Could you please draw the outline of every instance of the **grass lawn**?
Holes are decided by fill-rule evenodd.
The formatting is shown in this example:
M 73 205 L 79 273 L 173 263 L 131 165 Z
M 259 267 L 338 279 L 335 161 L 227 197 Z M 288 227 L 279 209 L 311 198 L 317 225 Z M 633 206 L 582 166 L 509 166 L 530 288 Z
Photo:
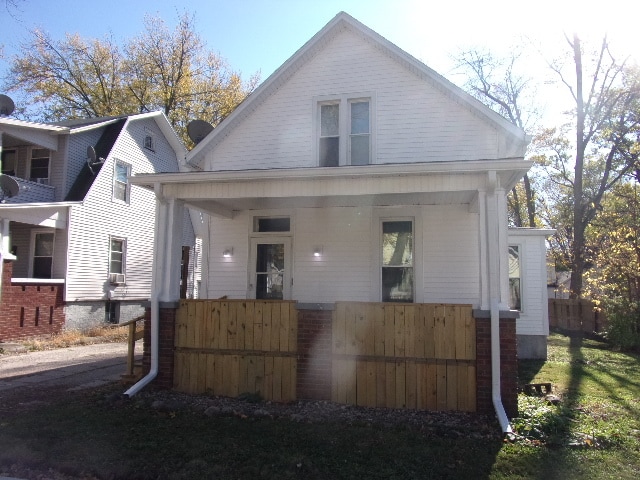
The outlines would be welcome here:
M 472 429 L 465 435 L 416 431 L 408 427 L 328 423 L 309 424 L 271 418 L 207 417 L 196 411 L 159 412 L 134 399 L 122 405 L 105 403 L 105 389 L 73 397 L 63 396 L 43 407 L 36 404 L 19 412 L 0 414 L 0 473 L 19 473 L 27 478 L 144 479 L 292 479 L 527 478 L 553 479 L 558 478 L 640 478 L 640 357 L 612 351 L 604 343 L 554 334 L 549 339 L 548 362 L 520 362 L 520 383 L 551 382 L 562 403 L 553 406 L 541 398 L 520 396 L 520 416 L 512 422 L 518 433 L 512 441 L 476 435 Z

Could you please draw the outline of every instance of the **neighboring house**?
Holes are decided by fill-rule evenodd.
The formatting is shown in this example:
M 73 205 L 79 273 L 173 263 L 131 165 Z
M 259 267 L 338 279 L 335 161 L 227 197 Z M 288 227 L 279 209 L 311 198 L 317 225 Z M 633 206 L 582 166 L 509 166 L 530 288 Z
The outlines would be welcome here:
M 144 114 L 43 124 L 18 120 L 5 116 L 0 117 L 0 144 L 2 155 L 3 196 L 0 205 L 3 268 L 0 339 L 57 331 L 63 328 L 81 328 L 105 322 L 117 323 L 139 316 L 150 296 L 156 202 L 154 193 L 130 184 L 128 177 L 140 173 L 178 172 L 186 150 L 161 111 Z M 181 220 L 181 244 L 193 268 L 195 237 L 189 215 Z M 193 277 L 184 274 L 182 296 L 190 296 L 193 289 Z
M 172 328 L 171 303 L 178 299 L 176 290 L 159 285 L 151 313 L 152 336 L 177 334 L 177 362 L 196 352 L 225 356 L 232 353 L 223 346 L 238 345 L 241 326 L 245 348 L 255 350 L 259 330 L 263 336 L 267 326 L 289 324 L 289 317 L 244 321 L 264 302 L 294 301 L 297 312 L 297 360 L 295 390 L 297 398 L 347 399 L 362 404 L 385 404 L 396 392 L 400 407 L 470 409 L 484 411 L 500 400 L 500 384 L 490 380 L 501 375 L 503 400 L 513 414 L 516 397 L 516 319 L 520 313 L 510 308 L 509 247 L 516 246 L 522 266 L 522 312 L 517 325 L 519 335 L 545 335 L 544 247 L 542 234 L 508 230 L 506 194 L 532 165 L 523 158 L 528 141 L 525 133 L 414 58 L 345 13 L 340 13 L 287 61 L 187 155 L 187 162 L 199 172 L 135 176 L 131 182 L 163 193 L 168 242 L 178 232 L 183 205 L 206 212 L 201 298 L 229 300 L 229 330 L 220 328 L 220 337 L 195 333 L 196 350 L 187 346 L 190 325 L 180 313 L 188 301 L 178 308 L 178 329 Z M 162 362 L 157 381 L 179 386 L 189 368 L 171 370 Z M 157 252 L 164 261 L 156 274 L 162 279 L 178 260 L 179 252 L 165 248 Z M 339 364 L 353 369 L 357 385 L 340 398 L 343 378 L 335 372 Z M 384 352 L 387 368 L 397 368 L 384 385 L 384 370 L 361 362 L 374 362 L 374 350 Z M 142 386 L 154 376 L 154 355 L 169 359 L 174 352 L 161 348 L 151 352 L 152 372 Z M 211 303 L 211 319 L 223 323 L 224 304 Z M 349 318 L 382 326 L 360 334 Z M 424 366 L 437 384 L 414 376 Z M 272 374 L 256 375 L 255 388 Z M 220 391 L 242 391 L 243 384 Z M 198 307 L 188 313 L 198 316 Z

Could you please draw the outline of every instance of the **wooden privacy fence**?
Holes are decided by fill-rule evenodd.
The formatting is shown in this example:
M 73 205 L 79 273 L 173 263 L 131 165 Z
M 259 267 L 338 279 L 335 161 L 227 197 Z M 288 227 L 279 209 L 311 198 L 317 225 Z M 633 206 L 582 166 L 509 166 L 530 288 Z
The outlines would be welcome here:
M 246 392 L 259 393 L 264 399 L 278 401 L 290 401 L 296 398 L 297 315 L 294 302 L 251 300 L 187 300 L 181 301 L 176 320 L 174 379 L 174 389 L 190 393 L 210 393 L 214 395 L 235 396 Z
M 332 401 L 374 407 L 476 411 L 476 331 L 471 306 L 459 305 L 364 303 L 340 303 L 336 304 L 333 322 L 332 371 Z
M 548 307 L 549 315 L 549 326 L 553 328 L 558 328 L 564 330 L 588 333 L 601 332 L 606 328 L 606 320 L 603 314 L 596 309 L 593 301 L 582 299 L 549 299 Z

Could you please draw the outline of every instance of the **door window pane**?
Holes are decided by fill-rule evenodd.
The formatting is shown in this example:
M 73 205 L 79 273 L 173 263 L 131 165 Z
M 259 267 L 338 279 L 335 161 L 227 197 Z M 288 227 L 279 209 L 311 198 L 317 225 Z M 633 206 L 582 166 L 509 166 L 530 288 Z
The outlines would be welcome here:
M 256 271 L 256 299 L 283 299 L 283 294 L 285 263 L 285 251 L 284 244 L 257 244 Z
M 414 279 L 413 268 L 413 238 L 412 221 L 391 221 L 383 223 L 382 248 L 382 302 L 413 302 Z

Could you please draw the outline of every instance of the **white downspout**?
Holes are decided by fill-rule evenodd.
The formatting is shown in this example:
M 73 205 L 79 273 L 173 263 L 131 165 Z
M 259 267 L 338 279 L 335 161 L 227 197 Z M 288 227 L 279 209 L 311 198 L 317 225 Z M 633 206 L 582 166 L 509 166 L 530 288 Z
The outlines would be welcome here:
M 151 339 L 150 345 L 151 351 L 151 359 L 150 370 L 146 376 L 142 378 L 123 393 L 131 398 L 157 377 L 159 364 L 159 293 L 160 263 L 166 256 L 164 251 L 165 243 L 165 236 L 160 233 L 165 231 L 167 209 L 161 206 L 166 202 L 161 192 L 161 186 L 155 183 L 154 190 L 156 197 L 156 228 L 154 234 L 154 252 L 153 260 L 150 305 L 151 323 L 150 327 Z
M 492 388 L 492 402 L 503 433 L 512 433 L 512 428 L 503 405 L 501 395 L 500 335 L 500 320 L 499 315 L 500 307 L 500 262 L 499 233 L 497 196 L 496 192 L 497 186 L 497 176 L 495 171 L 490 171 L 489 176 L 489 183 L 491 194 L 486 197 L 487 201 L 486 213 L 488 226 L 487 231 L 489 274 L 490 313 L 491 353 Z

